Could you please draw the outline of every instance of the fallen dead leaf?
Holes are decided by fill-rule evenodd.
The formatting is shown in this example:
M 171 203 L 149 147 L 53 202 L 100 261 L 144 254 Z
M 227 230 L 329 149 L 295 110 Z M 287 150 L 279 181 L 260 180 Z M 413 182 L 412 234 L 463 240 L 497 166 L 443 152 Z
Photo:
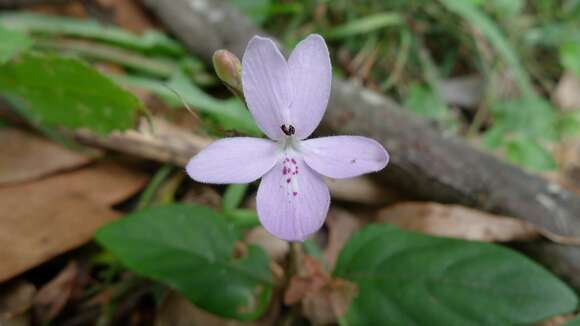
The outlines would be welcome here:
M 154 131 L 145 119 L 141 119 L 137 130 L 129 130 L 121 132 L 114 132 L 104 137 L 86 130 L 78 130 L 74 133 L 75 139 L 93 146 L 98 146 L 143 158 L 155 160 L 161 162 L 173 163 L 180 166 L 185 166 L 192 156 L 213 142 L 212 138 L 196 135 L 173 124 L 161 118 L 155 117 L 151 119 Z
M 571 138 L 562 141 L 554 147 L 554 155 L 559 167 L 558 171 L 545 174 L 547 178 L 558 183 L 565 188 L 576 193 L 580 194 L 580 138 Z
M 344 179 L 335 179 L 325 178 L 333 198 L 345 201 L 370 205 L 383 205 L 395 202 L 396 201 L 400 201 L 402 195 L 386 189 L 384 187 L 377 184 L 367 177 L 356 177 L 358 178 Z
M 328 243 L 324 253 L 330 270 L 332 270 L 335 264 L 341 250 L 355 232 L 361 228 L 362 222 L 347 211 L 336 208 L 332 208 L 330 209 L 326 223 L 328 230 Z
M 0 325 L 3 325 L 17 318 L 29 310 L 32 304 L 33 298 L 36 292 L 36 288 L 30 283 L 20 279 L 19 279 L 0 285 Z
M 191 186 L 183 197 L 182 201 L 186 202 L 190 202 L 210 207 L 216 209 L 220 209 L 222 199 L 219 193 L 213 188 L 207 185 L 198 183 L 193 183 L 192 181 Z
M 315 325 L 324 325 L 336 323 L 339 318 L 346 313 L 350 304 L 356 295 L 358 290 L 355 284 L 339 278 L 332 278 L 328 272 L 324 269 L 321 263 L 309 256 L 304 256 L 303 261 L 297 274 L 290 279 L 290 283 L 284 295 L 284 304 L 291 305 L 301 303 L 304 316 Z
M 122 1 L 113 1 L 114 13 L 114 22 L 120 27 L 137 33 L 141 33 L 154 28 L 154 27 L 144 10 L 143 7 L 134 0 L 126 0 Z
M 580 78 L 571 72 L 565 72 L 559 82 L 555 89 L 553 96 L 554 101 L 558 106 L 564 110 L 571 111 L 580 109 Z
M 44 324 L 55 318 L 58 315 L 70 298 L 76 285 L 76 281 L 78 274 L 78 269 L 77 265 L 74 261 L 70 261 L 59 273 L 57 276 L 43 286 L 38 292 L 34 298 L 33 305 L 35 320 Z
M 59 16 L 69 16 L 79 18 L 87 18 L 87 12 L 85 8 L 81 2 L 77 1 L 68 1 L 54 2 L 52 3 L 47 3 L 45 4 L 41 3 L 34 5 L 28 7 L 28 9 L 37 12 L 45 14 Z
M 537 326 L 563 326 L 568 322 L 574 319 L 576 317 L 575 316 L 571 314 L 566 314 L 568 315 L 561 315 L 555 316 L 549 319 L 539 323 L 535 324 Z
M 3 249 L 0 253 L 0 281 L 8 279 L 53 257 L 85 243 L 91 239 L 95 231 L 103 225 L 117 218 L 120 215 L 109 207 L 131 195 L 144 186 L 146 179 L 144 174 L 136 170 L 109 162 L 103 162 L 78 171 L 70 172 L 36 181 L 10 186 L 0 187 L 0 245 Z
M 526 221 L 509 217 L 491 214 L 459 205 L 449 205 L 427 202 L 408 202 L 395 205 L 382 209 L 378 214 L 378 221 L 396 225 L 404 229 L 422 232 L 431 235 L 490 242 L 526 241 L 536 239 L 543 236 L 555 242 L 565 244 L 580 244 L 580 238 L 557 235 L 546 230 L 534 226 Z
M 163 300 L 156 314 L 155 326 L 197 326 L 199 325 L 208 326 L 266 326 L 275 325 L 275 321 L 279 313 L 279 304 L 273 304 L 268 312 L 257 321 L 251 322 L 243 322 L 219 317 L 203 310 L 193 305 L 178 293 L 171 291 Z
M 18 129 L 10 128 L 0 129 L 0 138 L 4 144 L 0 148 L 0 185 L 27 181 L 35 179 L 62 171 L 73 169 L 87 164 L 93 160 L 90 156 L 76 152 L 32 134 Z

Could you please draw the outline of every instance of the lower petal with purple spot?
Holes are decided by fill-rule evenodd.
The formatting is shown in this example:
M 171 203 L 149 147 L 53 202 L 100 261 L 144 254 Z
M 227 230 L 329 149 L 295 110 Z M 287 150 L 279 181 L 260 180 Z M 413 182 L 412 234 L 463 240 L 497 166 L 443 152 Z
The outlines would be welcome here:
M 320 175 L 305 164 L 302 159 L 287 157 L 279 163 L 263 177 L 258 190 L 257 199 L 257 207 L 258 215 L 263 226 L 274 236 L 289 241 L 303 241 L 309 236 L 319 230 L 323 224 L 328 212 L 330 200 L 329 189 Z

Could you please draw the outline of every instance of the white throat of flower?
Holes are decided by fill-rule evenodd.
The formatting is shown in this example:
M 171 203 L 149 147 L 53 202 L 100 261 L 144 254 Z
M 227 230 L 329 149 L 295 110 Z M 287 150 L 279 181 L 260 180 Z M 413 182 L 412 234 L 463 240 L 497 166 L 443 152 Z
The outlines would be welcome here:
M 299 165 L 302 160 L 301 146 L 301 142 L 295 135 L 295 128 L 291 125 L 283 125 L 281 128 L 285 135 L 279 140 L 280 148 L 280 163 L 282 167 L 281 174 L 282 172 L 283 183 L 287 185 L 287 192 L 288 198 L 296 197 L 300 192 L 298 180 L 298 176 L 301 172 L 299 168 Z

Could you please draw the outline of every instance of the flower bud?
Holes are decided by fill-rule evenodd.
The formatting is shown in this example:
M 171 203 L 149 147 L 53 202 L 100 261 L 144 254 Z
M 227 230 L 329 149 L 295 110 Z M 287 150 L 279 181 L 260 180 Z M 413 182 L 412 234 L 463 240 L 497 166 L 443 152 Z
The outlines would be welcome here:
M 234 93 L 239 96 L 243 94 L 241 76 L 241 63 L 239 59 L 232 53 L 226 50 L 217 50 L 214 54 L 212 59 L 214 68 L 217 75 L 228 87 Z

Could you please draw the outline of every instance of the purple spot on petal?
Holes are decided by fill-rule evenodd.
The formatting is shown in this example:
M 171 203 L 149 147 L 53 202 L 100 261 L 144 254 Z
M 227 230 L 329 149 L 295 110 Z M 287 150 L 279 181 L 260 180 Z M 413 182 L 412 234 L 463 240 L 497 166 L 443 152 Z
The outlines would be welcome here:
M 286 166 L 284 166 L 283 169 L 282 173 L 284 174 L 282 175 L 286 175 L 288 171 L 287 170 Z
M 352 159 L 351 161 L 351 165 L 352 164 L 356 163 L 356 159 Z
M 294 160 L 292 157 L 291 162 L 295 164 L 296 164 L 295 158 Z
M 297 192 L 293 192 L 293 195 L 296 196 L 297 196 L 298 193 Z
M 292 178 L 289 178 L 285 180 L 287 181 L 285 182 L 290 183 L 291 179 Z

